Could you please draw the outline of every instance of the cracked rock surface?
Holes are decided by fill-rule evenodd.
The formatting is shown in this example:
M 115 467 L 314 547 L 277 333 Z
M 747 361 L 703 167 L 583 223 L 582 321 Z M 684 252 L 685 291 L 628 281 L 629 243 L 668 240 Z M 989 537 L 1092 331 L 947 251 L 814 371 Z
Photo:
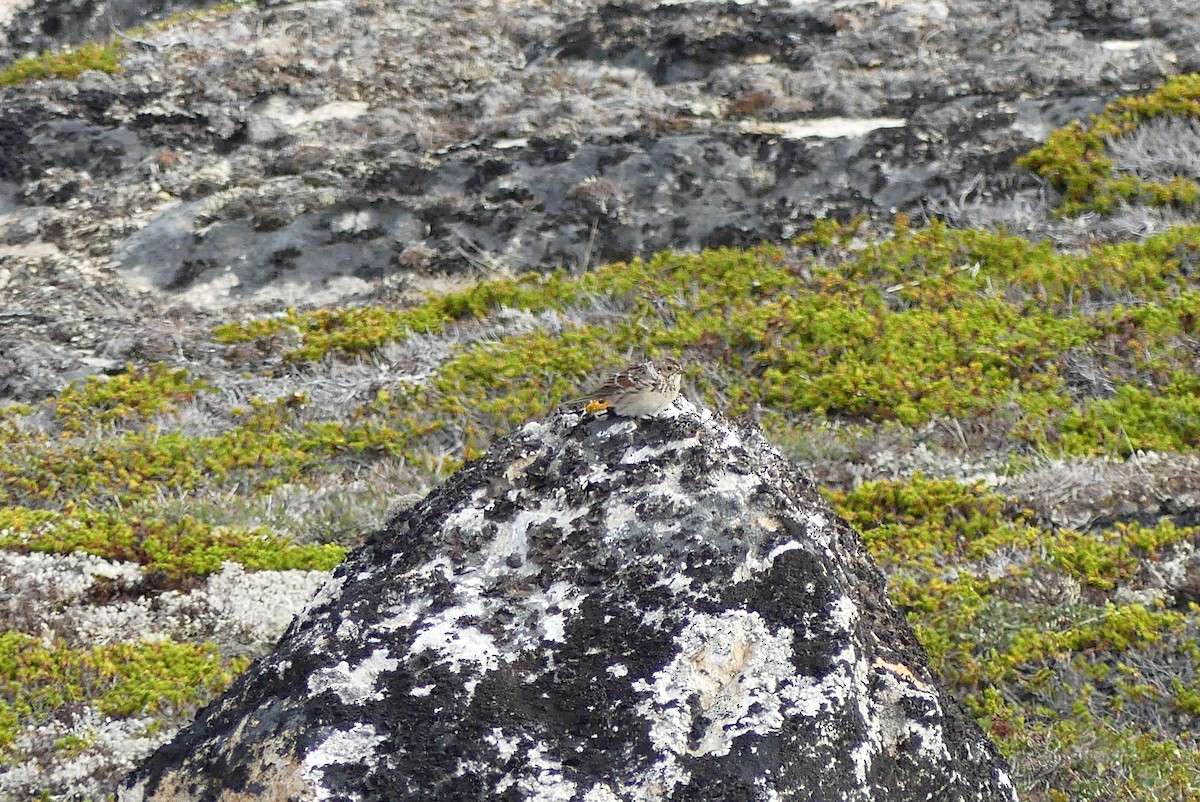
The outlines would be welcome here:
M 541 799 L 602 801 L 667 799 L 1014 800 L 1005 765 L 975 724 L 938 685 L 911 630 L 887 600 L 882 579 L 855 533 L 822 502 L 810 481 L 753 431 L 682 400 L 657 419 L 638 421 L 562 412 L 543 423 L 528 423 L 379 531 L 341 566 L 277 646 L 122 784 L 120 800 L 235 799 Z
M 572 268 L 675 249 L 778 241 L 801 233 L 814 218 L 905 212 L 1042 230 L 1055 228 L 1037 181 L 1012 163 L 1055 127 L 1100 109 L 1105 102 L 1200 65 L 1196 22 L 1176 3 L 1116 4 L 945 2 L 656 3 L 652 2 L 400 2 L 324 0 L 228 9 L 127 37 L 119 75 L 87 74 L 76 82 L 46 81 L 0 89 L 0 244 L 14 285 L 38 281 L 31 270 L 114 276 L 129 289 L 212 309 L 250 304 L 329 303 L 370 291 L 382 282 L 421 283 L 426 273 Z M 101 17 L 116 26 L 168 9 L 149 2 L 130 16 L 111 4 L 27 4 L 6 27 L 10 57 L 46 45 L 47 31 L 62 31 L 55 44 L 83 39 Z

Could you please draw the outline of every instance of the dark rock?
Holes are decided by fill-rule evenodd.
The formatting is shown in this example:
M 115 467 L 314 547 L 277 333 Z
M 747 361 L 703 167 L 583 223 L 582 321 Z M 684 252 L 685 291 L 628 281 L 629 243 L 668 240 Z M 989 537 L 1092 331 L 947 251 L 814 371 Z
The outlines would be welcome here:
M 25 343 L 16 338 L 6 337 L 0 339 L 0 398 L 21 402 L 38 401 L 58 389 L 62 382 L 61 376 L 78 367 L 78 363 L 65 353 L 61 346 L 45 342 Z M 35 321 L 20 320 L 16 315 L 0 313 L 0 329 L 11 330 L 18 324 L 28 324 Z
M 682 401 L 655 420 L 604 419 L 563 412 L 544 423 L 529 423 L 396 517 L 347 560 L 280 642 L 188 727 L 123 783 L 121 801 L 236 798 L 436 800 L 1012 800 L 1006 766 L 978 728 L 942 689 L 907 623 L 886 599 L 883 580 L 857 536 L 821 499 L 812 483 L 754 432 Z
M 662 84 L 703 79 L 716 69 L 732 62 L 768 58 L 797 69 L 807 67 L 813 52 L 838 35 L 838 30 L 827 20 L 787 4 L 716 4 L 706 5 L 645 3 L 636 1 L 602 4 L 596 12 L 571 25 L 545 45 L 540 45 L 529 53 L 534 59 L 550 55 L 563 60 L 584 59 L 642 70 Z
M 1165 560 L 1161 568 L 1162 584 L 1165 590 L 1170 593 L 1175 607 L 1186 610 L 1190 605 L 1200 604 L 1200 556 L 1194 543 L 1185 543 L 1176 547 L 1178 554 Z
M 270 169 L 273 174 L 281 175 L 306 173 L 325 166 L 332 161 L 334 154 L 329 148 L 313 145 L 302 145 L 287 150 L 279 155 L 271 165 Z

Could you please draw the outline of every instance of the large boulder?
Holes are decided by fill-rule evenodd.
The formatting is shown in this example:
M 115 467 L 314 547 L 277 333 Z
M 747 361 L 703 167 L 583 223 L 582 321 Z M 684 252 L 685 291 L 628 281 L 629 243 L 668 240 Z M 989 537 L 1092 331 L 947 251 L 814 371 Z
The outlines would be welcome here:
M 377 533 L 345 562 L 273 650 L 122 784 L 119 800 L 582 800 L 1013 800 L 1005 765 L 985 736 L 939 684 L 908 624 L 886 599 L 884 582 L 856 533 L 833 513 L 808 480 L 757 433 L 682 400 L 654 419 L 638 420 L 566 412 L 523 426 Z

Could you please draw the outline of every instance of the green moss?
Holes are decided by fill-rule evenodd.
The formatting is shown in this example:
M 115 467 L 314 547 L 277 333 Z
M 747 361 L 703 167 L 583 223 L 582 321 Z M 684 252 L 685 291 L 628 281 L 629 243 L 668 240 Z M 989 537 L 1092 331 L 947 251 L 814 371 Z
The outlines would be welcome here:
M 57 52 L 45 51 L 39 55 L 18 59 L 0 72 L 0 86 L 11 85 L 48 78 L 65 79 L 74 79 L 85 71 L 94 70 L 112 74 L 118 71 L 123 48 L 121 43 L 89 43 L 73 49 Z
M 1151 673 L 1156 665 L 1177 663 L 1188 677 L 1200 663 L 1194 614 L 1111 602 L 1101 594 L 1133 578 L 1137 558 L 1157 560 L 1160 551 L 1184 540 L 1200 541 L 1200 528 L 1178 527 L 1165 521 L 1155 526 L 1124 525 L 1102 532 L 1038 529 L 1031 513 L 1011 500 L 983 488 L 917 476 L 910 482 L 867 482 L 852 492 L 828 494 L 840 513 L 864 531 L 864 539 L 888 578 L 892 598 L 906 613 L 937 671 L 1013 762 L 1018 786 L 1028 797 L 1059 800 L 1108 799 L 1118 792 L 1133 800 L 1196 799 L 1195 768 L 1200 765 L 1200 745 L 1187 738 L 1200 712 L 1196 685 L 1178 679 L 1165 683 Z M 1043 582 L 1057 574 L 1077 579 L 1096 600 L 1042 604 L 1029 597 L 1028 584 L 1035 575 Z M 1184 738 L 1172 738 L 1164 721 L 1175 721 Z
M 994 692 L 989 715 L 981 716 L 985 728 L 1003 752 L 1019 765 L 1026 759 L 1038 765 L 1027 779 L 1019 776 L 1016 781 L 1029 787 L 1021 797 L 1058 802 L 1104 801 L 1113 799 L 1146 800 L 1178 799 L 1193 802 L 1199 797 L 1194 780 L 1200 768 L 1200 752 L 1193 737 L 1164 738 L 1100 717 L 1025 715 L 1018 706 L 999 699 L 999 692 Z
M 893 570 L 899 599 L 905 608 L 936 613 L 964 592 L 989 592 L 995 581 L 954 572 L 949 578 L 965 585 L 950 593 L 938 573 L 946 566 L 959 566 L 1006 549 L 1037 556 L 1037 563 L 1077 579 L 1083 585 L 1107 591 L 1132 578 L 1140 561 L 1156 558 L 1162 550 L 1189 539 L 1200 540 L 1200 528 L 1176 526 L 1167 519 L 1151 527 L 1138 524 L 1119 524 L 1106 531 L 1083 533 L 1068 529 L 1040 530 L 1033 525 L 1034 515 L 1011 500 L 977 485 L 963 485 L 952 480 L 933 480 L 918 474 L 906 482 L 866 482 L 852 492 L 829 491 L 826 496 L 859 532 L 882 566 Z M 928 586 L 906 584 L 915 573 L 935 583 Z M 1029 564 L 1014 567 L 1013 577 L 1026 574 Z
M 65 513 L 9 507 L 0 509 L 0 546 L 11 550 L 68 553 L 80 551 L 110 559 L 139 563 L 149 570 L 162 572 L 175 577 L 210 574 L 219 571 L 223 562 L 234 561 L 252 570 L 281 570 L 285 569 L 330 570 L 344 558 L 344 549 L 334 544 L 298 546 L 263 529 L 213 528 L 186 516 L 174 522 L 141 518 L 124 513 L 75 508 Z
M 210 387 L 206 381 L 189 378 L 187 370 L 172 370 L 161 363 L 154 363 L 143 370 L 130 366 L 125 373 L 111 377 L 88 377 L 85 381 L 73 383 L 61 391 L 55 400 L 56 412 L 66 430 L 76 432 L 98 425 L 147 421 L 155 414 L 176 411 L 178 403 L 193 400 L 197 393 Z
M 55 750 L 60 753 L 63 758 L 68 759 L 75 757 L 84 752 L 92 746 L 94 742 L 91 737 L 83 737 L 76 735 L 68 735 L 56 740 L 54 744 Z
M 1086 586 L 1107 590 L 1113 589 L 1118 581 L 1130 579 L 1137 567 L 1136 556 L 1127 544 L 1117 539 L 1110 540 L 1081 534 L 1070 530 L 1063 530 L 1045 546 L 1049 563 L 1074 577 Z
M 1153 557 L 1165 548 L 1196 537 L 1200 530 L 1196 527 L 1180 527 L 1165 518 L 1152 527 L 1134 523 L 1117 523 L 1113 530 L 1114 536 L 1121 542 L 1125 544 L 1139 556 Z
M 332 352 L 347 355 L 364 353 L 391 342 L 403 340 L 413 333 L 437 333 L 450 322 L 481 318 L 503 307 L 518 308 L 539 311 L 573 301 L 575 296 L 566 290 L 574 286 L 560 273 L 550 274 L 530 274 L 517 279 L 505 279 L 478 284 L 467 289 L 440 296 L 430 296 L 426 303 L 410 310 L 399 310 L 376 307 L 356 307 L 299 312 L 293 309 L 281 317 L 224 324 L 214 330 L 214 338 L 221 343 L 251 342 L 272 338 L 287 329 L 299 334 L 300 346 L 285 353 L 291 361 L 317 361 Z
M 1004 649 L 986 661 L 982 683 L 1012 682 L 1028 677 L 1028 667 L 1032 665 L 1044 666 L 1073 653 L 1102 652 L 1119 654 L 1159 643 L 1172 631 L 1182 634 L 1186 624 L 1184 616 L 1179 612 L 1147 610 L 1142 604 L 1109 605 L 1075 625 L 1051 631 L 1038 625 L 1021 628 L 1002 642 Z
M 998 546 L 1026 540 L 1015 529 L 1024 527 L 1029 515 L 1002 496 L 988 492 L 980 485 L 966 486 L 954 481 L 930 479 L 918 474 L 906 482 L 865 482 L 851 493 L 833 491 L 828 494 L 840 514 L 862 534 L 868 547 L 883 554 L 888 564 L 907 563 L 932 555 L 952 555 L 975 556 L 992 551 Z
M 1142 96 L 1123 98 L 1111 104 L 1101 113 L 1093 116 L 1088 127 L 1076 122 L 1051 133 L 1044 145 L 1031 151 L 1019 160 L 1018 164 L 1037 172 L 1064 194 L 1058 211 L 1064 214 L 1078 214 L 1090 211 L 1106 214 L 1115 211 L 1121 203 L 1140 202 L 1155 206 L 1194 206 L 1200 197 L 1200 186 L 1191 177 L 1179 176 L 1167 182 L 1144 181 L 1133 175 L 1115 173 L 1113 160 L 1107 155 L 1108 140 L 1133 132 L 1143 122 L 1158 117 L 1169 116 L 1200 117 L 1200 75 L 1190 74 L 1172 78 L 1156 91 Z
M 703 355 L 706 365 L 689 372 L 688 387 L 698 398 L 736 414 L 762 407 L 798 420 L 919 426 L 936 417 L 1005 417 L 1017 441 L 1050 453 L 1123 453 L 1132 448 L 1195 448 L 1194 391 L 1182 375 L 1193 364 L 1189 345 L 1200 320 L 1200 297 L 1184 269 L 1200 258 L 1200 227 L 1182 226 L 1140 242 L 1098 246 L 1084 253 L 1065 252 L 1001 232 L 950 229 L 938 223 L 916 230 L 899 220 L 892 239 L 861 245 L 854 225 L 825 224 L 797 249 L 714 250 L 692 255 L 663 253 L 649 260 L 605 266 L 575 279 L 559 274 L 486 283 L 403 312 L 376 309 L 322 310 L 222 328 L 217 335 L 224 340 L 270 338 L 287 326 L 300 333 L 301 346 L 287 353 L 293 359 L 320 359 L 331 353 L 358 354 L 403 337 L 409 330 L 432 331 L 506 307 L 538 311 L 592 305 L 619 311 L 608 325 L 587 325 L 561 333 L 535 332 L 467 348 L 448 363 L 427 388 L 412 392 L 407 407 L 436 413 L 423 419 L 461 437 L 463 457 L 476 453 L 495 432 L 550 409 L 592 373 L 620 363 L 630 354 Z M 1076 399 L 1062 374 L 1069 353 L 1103 354 L 1101 368 L 1117 377 L 1115 398 Z M 1118 442 L 1113 426 L 1126 419 Z
M 411 410 L 398 411 L 395 402 L 368 404 L 348 421 L 305 421 L 300 417 L 309 401 L 301 394 L 268 401 L 256 398 L 239 416 L 240 424 L 220 434 L 192 437 L 177 431 L 161 432 L 153 426 L 100 439 L 89 438 L 64 442 L 35 437 L 19 438 L 16 448 L 0 453 L 0 503 L 12 506 L 44 507 L 95 501 L 128 503 L 164 494 L 225 487 L 260 493 L 291 483 L 307 481 L 344 455 L 397 455 L 409 448 L 413 439 L 438 429 L 438 421 L 417 421 Z
M 118 644 L 93 649 L 84 666 L 111 684 L 99 698 L 98 706 L 102 713 L 113 716 L 133 716 L 190 706 L 201 699 L 220 692 L 249 664 L 247 658 L 235 658 L 223 662 L 214 646 L 208 645 L 182 644 L 163 641 L 141 644 Z
M 11 746 L 19 732 L 18 723 L 27 725 L 46 720 L 66 705 L 92 704 L 104 715 L 123 718 L 191 709 L 221 691 L 249 664 L 245 658 L 222 659 L 214 646 L 159 641 L 136 644 L 125 643 L 100 646 L 81 651 L 60 644 L 44 645 L 40 638 L 16 632 L 0 633 L 0 748 Z
M 289 310 L 286 317 L 276 317 L 232 322 L 219 325 L 214 329 L 214 338 L 218 343 L 230 344 L 260 341 L 270 339 L 283 330 L 288 324 L 299 325 L 293 320 L 298 316 L 294 310 Z
M 321 310 L 225 330 L 222 337 L 258 337 L 290 321 L 309 338 L 293 358 L 362 353 L 425 323 L 429 328 L 485 316 L 503 307 L 543 310 L 590 304 L 617 311 L 608 324 L 516 335 L 462 349 L 427 384 L 402 386 L 348 412 L 315 410 L 305 395 L 253 400 L 224 430 L 204 437 L 160 431 L 148 421 L 209 390 L 202 381 L 158 365 L 70 386 L 51 402 L 65 431 L 88 436 L 56 440 L 20 427 L 21 411 L 7 413 L 0 429 L 0 504 L 33 508 L 127 504 L 167 494 L 232 489 L 263 493 L 287 484 L 317 482 L 342 460 L 400 459 L 444 473 L 484 449 L 495 433 L 550 410 L 595 374 L 620 364 L 630 354 L 672 353 L 694 360 L 686 380 L 691 394 L 732 414 L 760 408 L 775 416 L 777 430 L 803 425 L 918 426 L 937 416 L 1007 419 L 1016 444 L 1057 453 L 1123 453 L 1140 448 L 1194 449 L 1197 445 L 1197 382 L 1188 371 L 1200 304 L 1183 268 L 1200 254 L 1200 227 L 1181 227 L 1138 243 L 1099 247 L 1079 255 L 998 232 L 958 231 L 937 225 L 915 230 L 900 222 L 891 240 L 863 245 L 853 226 L 827 225 L 801 249 L 720 250 L 607 266 L 577 279 L 560 275 L 490 282 L 407 311 Z M 1066 354 L 1089 349 L 1102 356 L 1100 367 L 1114 377 L 1111 397 L 1074 398 L 1062 375 Z M 1106 298 L 1142 299 L 1114 307 Z
M 1112 453 L 1129 454 L 1141 449 L 1172 451 L 1194 450 L 1200 446 L 1200 378 L 1192 373 L 1179 372 L 1173 375 L 1165 388 L 1150 388 L 1127 385 L 1117 387 L 1113 398 L 1089 401 L 1066 414 L 1059 425 L 1062 433 L 1061 448 L 1071 453 Z
M 473 346 L 444 366 L 432 382 L 429 394 L 434 415 L 457 420 L 467 433 L 463 457 L 469 459 L 479 456 L 491 433 L 512 428 L 525 420 L 543 415 L 598 368 L 598 361 L 604 358 L 604 351 L 596 347 L 597 333 L 584 329 L 555 335 L 538 332 L 509 340 L 502 344 L 488 344 Z

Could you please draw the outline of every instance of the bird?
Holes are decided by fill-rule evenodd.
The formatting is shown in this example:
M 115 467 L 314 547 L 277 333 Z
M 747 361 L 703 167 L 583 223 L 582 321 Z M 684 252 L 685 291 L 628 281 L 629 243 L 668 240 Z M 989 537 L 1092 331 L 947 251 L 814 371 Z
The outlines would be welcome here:
M 588 401 L 585 412 L 593 412 L 610 409 L 618 416 L 643 418 L 655 416 L 671 405 L 680 394 L 680 384 L 684 366 L 674 357 L 664 357 L 657 360 L 648 360 L 632 363 L 610 376 L 591 394 L 567 402 L 573 404 Z

